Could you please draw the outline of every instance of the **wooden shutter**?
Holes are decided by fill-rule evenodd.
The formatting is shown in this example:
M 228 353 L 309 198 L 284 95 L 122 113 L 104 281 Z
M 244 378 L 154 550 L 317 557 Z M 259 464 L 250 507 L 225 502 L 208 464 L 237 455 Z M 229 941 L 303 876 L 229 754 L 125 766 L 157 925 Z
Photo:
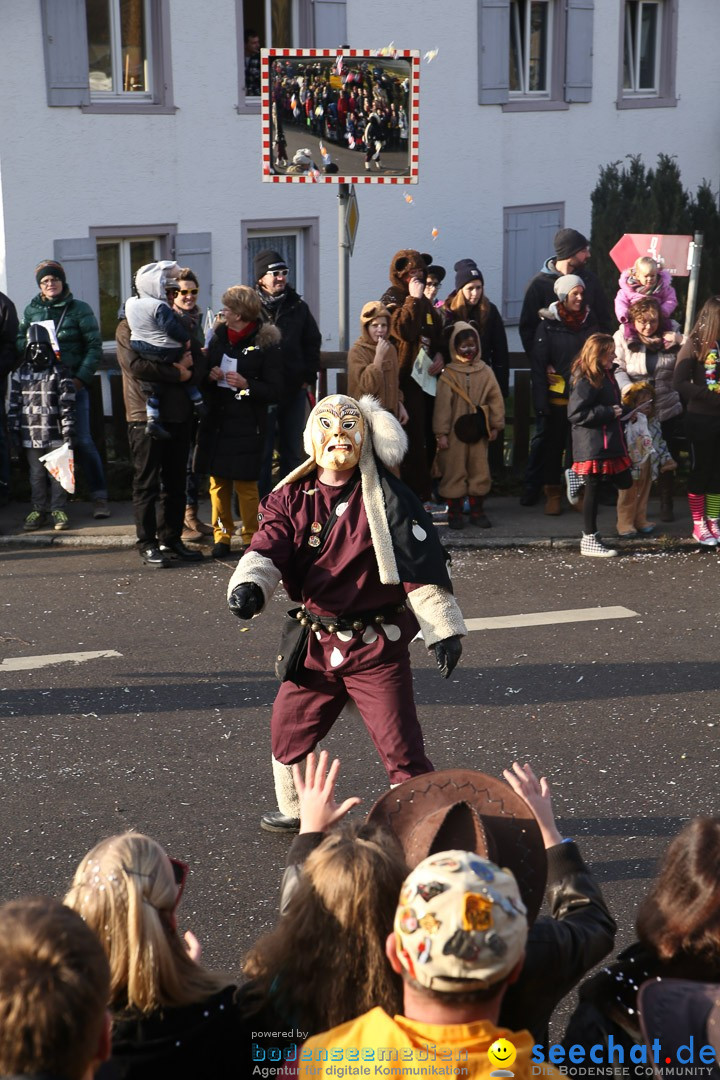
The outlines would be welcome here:
M 592 97 L 593 30 L 594 0 L 567 0 L 566 56 L 565 73 L 565 102 L 590 102 Z
M 193 270 L 199 282 L 198 306 L 205 312 L 211 304 L 212 292 L 212 267 L 211 258 L 212 234 L 208 232 L 202 233 L 178 234 L 175 237 L 175 246 L 174 257 L 181 267 L 187 266 Z
M 313 0 L 314 41 L 312 45 L 316 48 L 339 48 L 347 43 L 347 33 L 346 4 L 345 0 Z
M 527 286 L 530 280 L 541 268 L 546 259 L 553 254 L 552 240 L 555 233 L 562 224 L 563 214 L 561 206 L 546 206 L 548 207 L 506 208 L 504 215 L 504 243 L 503 318 L 510 323 L 518 323 Z
M 96 242 L 93 236 L 75 239 L 60 239 L 54 241 L 54 258 L 63 264 L 66 274 L 68 287 L 75 298 L 87 302 L 92 308 L 99 323 L 100 310 L 99 305 L 99 289 Z
M 90 103 L 88 74 L 89 70 L 85 0 L 41 0 L 41 12 L 48 106 L 63 107 L 86 105 Z
M 478 0 L 478 26 L 479 104 L 501 104 L 508 101 L 509 93 L 510 17 L 510 0 Z

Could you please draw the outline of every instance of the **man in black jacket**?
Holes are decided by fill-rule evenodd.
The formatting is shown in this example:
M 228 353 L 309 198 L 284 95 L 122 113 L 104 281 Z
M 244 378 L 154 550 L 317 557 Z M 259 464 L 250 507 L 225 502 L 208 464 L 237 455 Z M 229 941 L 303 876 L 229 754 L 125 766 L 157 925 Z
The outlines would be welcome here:
M 19 322 L 15 305 L 4 293 L 0 292 L 0 506 L 5 505 L 9 499 L 10 463 L 9 443 L 5 411 L 5 396 L 8 376 L 18 364 L 20 358 L 17 352 L 16 343 Z
M 526 290 L 518 327 L 525 353 L 530 360 L 536 331 L 540 320 L 540 310 L 548 307 L 555 300 L 554 285 L 559 277 L 571 274 L 579 276 L 585 284 L 585 298 L 600 332 L 613 333 L 616 324 L 610 303 L 606 297 L 599 279 L 586 265 L 591 256 L 589 242 L 583 234 L 573 228 L 564 228 L 557 231 L 554 237 L 555 257 L 547 260 L 541 269 L 531 280 Z M 520 501 L 521 505 L 534 505 L 539 499 L 543 484 L 543 465 L 540 442 L 535 438 L 532 443 L 524 480 L 524 489 Z M 539 416 L 537 422 L 538 433 L 543 421 Z
M 254 276 L 265 314 L 275 324 L 282 334 L 281 349 L 283 356 L 284 391 L 279 404 L 269 410 L 265 448 L 258 485 L 260 497 L 264 498 L 272 488 L 272 460 L 277 433 L 280 456 L 280 476 L 286 476 L 303 462 L 302 434 L 306 423 L 308 408 L 308 391 L 314 391 L 319 366 L 321 335 L 316 322 L 307 304 L 288 283 L 288 264 L 277 251 L 265 250 L 256 256 L 254 262 Z

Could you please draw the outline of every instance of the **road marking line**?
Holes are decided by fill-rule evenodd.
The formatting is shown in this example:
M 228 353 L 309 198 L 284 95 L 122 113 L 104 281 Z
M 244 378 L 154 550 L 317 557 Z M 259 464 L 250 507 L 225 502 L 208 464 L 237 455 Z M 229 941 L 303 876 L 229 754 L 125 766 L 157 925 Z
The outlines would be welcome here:
M 73 662 L 78 663 L 90 660 L 107 657 L 121 657 L 122 654 L 114 650 L 104 650 L 100 651 L 91 651 L 10 658 L 3 660 L 0 664 L 0 672 L 9 671 L 30 670 L 63 663 Z
M 637 617 L 638 613 L 621 606 L 599 607 L 530 613 L 508 616 L 464 619 L 468 631 L 482 630 L 504 629 L 578 622 L 584 622 Z

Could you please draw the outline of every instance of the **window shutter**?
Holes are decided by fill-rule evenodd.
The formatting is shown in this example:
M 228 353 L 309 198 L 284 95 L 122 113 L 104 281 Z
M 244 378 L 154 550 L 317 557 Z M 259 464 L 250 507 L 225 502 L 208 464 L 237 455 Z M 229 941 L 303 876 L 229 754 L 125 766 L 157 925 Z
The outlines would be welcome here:
M 565 75 L 565 101 L 570 102 L 590 102 L 592 95 L 593 20 L 594 10 L 594 0 L 567 0 L 566 62 Z
M 86 14 L 84 0 L 41 0 L 41 10 L 48 106 L 80 106 L 90 104 L 88 75 L 89 71 Z
M 60 239 L 54 241 L 54 258 L 62 264 L 65 270 L 68 286 L 74 297 L 89 303 L 99 323 L 99 290 L 96 243 L 94 237 L 75 239 Z
M 187 266 L 193 270 L 199 281 L 198 305 L 205 313 L 211 304 L 212 292 L 212 269 L 211 262 L 212 234 L 208 232 L 202 233 L 176 234 L 174 257 L 181 267 Z
M 552 252 L 552 238 L 563 222 L 562 208 L 555 206 L 529 208 L 507 208 L 504 213 L 504 268 L 503 291 L 503 318 L 512 323 L 518 323 L 521 312 L 526 289 L 531 278 L 535 275 Z
M 314 40 L 313 44 L 315 48 L 338 48 L 347 43 L 346 0 L 314 0 L 313 4 L 314 18 Z
M 510 19 L 510 0 L 479 0 L 478 9 L 478 26 L 479 104 L 501 104 L 508 101 L 509 93 Z

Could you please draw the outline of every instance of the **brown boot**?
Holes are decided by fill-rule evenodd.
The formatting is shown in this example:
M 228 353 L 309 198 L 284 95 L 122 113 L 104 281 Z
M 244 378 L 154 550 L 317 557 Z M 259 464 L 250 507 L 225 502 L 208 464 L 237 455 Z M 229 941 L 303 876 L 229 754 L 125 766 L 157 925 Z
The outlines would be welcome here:
M 212 527 L 200 521 L 197 515 L 197 509 L 193 507 L 186 507 L 182 537 L 182 541 L 200 542 L 204 537 L 213 535 L 213 531 Z
M 674 471 L 668 471 L 666 472 L 661 472 L 658 477 L 658 484 L 660 503 L 660 520 L 664 522 L 670 522 L 675 520 L 673 506 L 674 482 Z
M 562 507 L 561 503 L 562 489 L 561 485 L 545 485 L 543 490 L 546 498 L 544 513 L 551 516 L 556 516 L 562 514 Z

